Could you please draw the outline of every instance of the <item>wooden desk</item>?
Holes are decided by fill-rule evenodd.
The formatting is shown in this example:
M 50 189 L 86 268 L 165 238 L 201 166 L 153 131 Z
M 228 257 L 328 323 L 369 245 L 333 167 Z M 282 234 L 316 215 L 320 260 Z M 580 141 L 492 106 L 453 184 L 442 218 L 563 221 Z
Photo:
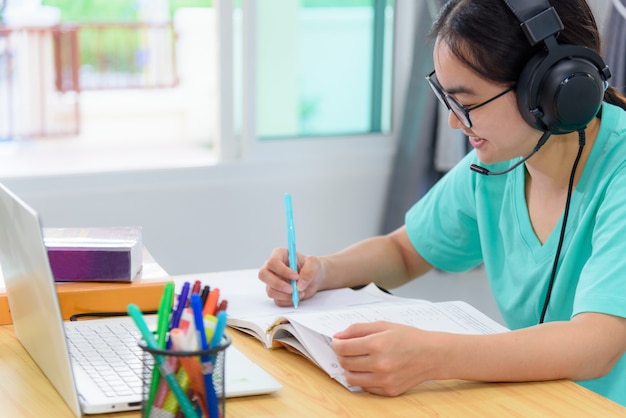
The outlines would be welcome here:
M 243 353 L 261 365 L 285 386 L 281 391 L 268 395 L 228 399 L 226 407 L 227 417 L 387 417 L 428 416 L 451 417 L 500 417 L 575 416 L 626 417 L 626 409 L 570 381 L 492 384 L 457 381 L 433 381 L 424 383 L 403 396 L 390 398 L 364 393 L 351 393 L 307 360 L 284 349 L 268 351 L 256 340 L 237 331 L 229 330 L 234 343 Z M 0 334 L 0 415 L 8 417 L 71 417 L 71 412 L 16 339 L 12 326 L 1 326 Z M 110 418 L 136 418 L 140 416 L 138 411 L 106 415 Z M 98 418 L 104 415 L 91 415 Z

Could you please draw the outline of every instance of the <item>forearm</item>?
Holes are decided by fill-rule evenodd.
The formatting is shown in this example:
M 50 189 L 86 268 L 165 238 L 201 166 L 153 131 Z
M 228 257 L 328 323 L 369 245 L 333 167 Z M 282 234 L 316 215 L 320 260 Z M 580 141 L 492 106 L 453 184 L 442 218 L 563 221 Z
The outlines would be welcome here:
M 548 323 L 537 326 L 501 334 L 476 336 L 441 334 L 436 337 L 439 341 L 437 345 L 443 347 L 438 356 L 438 367 L 433 371 L 437 379 L 455 378 L 482 381 L 536 381 L 561 379 L 584 380 L 597 378 L 609 372 L 615 363 L 622 355 L 626 346 L 626 319 L 600 314 L 584 314 L 572 321 Z
M 409 241 L 402 227 L 394 233 L 365 240 L 347 248 L 342 251 L 332 255 L 321 257 L 325 272 L 324 288 L 352 287 L 373 282 L 384 288 L 395 288 L 428 271 L 432 268 L 413 248 Z

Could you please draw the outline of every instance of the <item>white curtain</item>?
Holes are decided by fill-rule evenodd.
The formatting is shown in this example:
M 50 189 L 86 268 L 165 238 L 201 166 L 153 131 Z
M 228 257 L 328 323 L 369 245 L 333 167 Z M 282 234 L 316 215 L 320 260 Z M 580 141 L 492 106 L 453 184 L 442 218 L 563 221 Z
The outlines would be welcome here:
M 433 70 L 432 45 L 427 40 L 432 23 L 443 3 L 443 0 L 429 0 L 422 3 L 422 8 L 416 8 L 419 17 L 415 32 L 414 48 L 412 60 L 411 77 L 405 101 L 396 154 L 388 188 L 381 229 L 381 233 L 389 233 L 404 224 L 404 217 L 407 210 L 439 180 L 443 174 L 453 167 L 468 151 L 468 140 L 460 131 L 451 129 L 447 123 L 449 112 L 444 106 L 440 105 L 424 77 Z
M 403 111 L 402 123 L 399 129 L 398 142 L 387 194 L 380 233 L 388 233 L 403 225 L 405 213 L 426 190 L 431 187 L 437 177 L 433 168 L 434 142 L 436 136 L 437 114 L 437 100 L 430 90 L 425 78 L 432 69 L 432 44 L 426 41 L 433 20 L 427 8 L 429 3 L 423 2 L 421 8 L 417 7 L 416 11 L 419 15 L 414 35 L 414 46 L 410 78 Z

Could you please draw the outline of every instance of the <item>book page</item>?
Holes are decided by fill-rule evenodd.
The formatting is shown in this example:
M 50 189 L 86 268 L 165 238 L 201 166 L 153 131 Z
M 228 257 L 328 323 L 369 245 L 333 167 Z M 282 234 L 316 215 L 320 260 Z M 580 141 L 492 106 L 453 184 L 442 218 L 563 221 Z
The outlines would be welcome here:
M 330 345 L 332 338 L 316 332 L 295 322 L 286 325 L 291 331 L 295 337 L 293 340 L 297 340 L 300 344 L 295 344 L 289 338 L 279 337 L 278 340 L 292 346 L 292 351 L 296 351 L 309 359 L 328 374 L 332 378 L 336 380 L 349 390 L 355 392 L 363 390 L 360 387 L 351 385 L 346 380 L 344 370 L 339 363 L 335 354 Z
M 269 335 L 265 335 L 277 320 L 295 312 L 302 313 L 316 313 L 338 308 L 379 302 L 383 299 L 375 290 L 367 292 L 348 289 L 339 289 L 319 292 L 311 299 L 302 300 L 297 309 L 293 307 L 279 307 L 267 295 L 264 283 L 256 278 L 252 280 L 246 279 L 245 284 L 240 281 L 214 281 L 214 285 L 220 288 L 221 295 L 229 301 L 228 310 L 228 325 L 245 331 L 249 330 L 268 347 L 272 346 Z
M 413 326 L 425 330 L 438 331 L 465 334 L 487 334 L 507 331 L 507 329 L 468 304 L 460 301 L 435 303 L 399 298 L 394 299 L 396 300 L 361 306 L 357 309 L 339 309 L 312 313 L 304 312 L 294 312 L 286 316 L 292 323 L 296 322 L 321 334 L 329 337 L 355 323 L 371 322 L 380 320 Z
M 288 316 L 293 333 L 302 344 L 302 350 L 305 356 L 312 358 L 317 365 L 351 391 L 360 391 L 361 389 L 347 383 L 344 372 L 331 348 L 332 335 L 355 323 L 371 322 L 380 320 L 412 326 L 426 330 L 447 332 L 463 334 L 488 334 L 508 331 L 505 327 L 494 321 L 467 303 L 458 301 L 434 303 L 400 298 L 369 305 L 363 305 L 353 309 L 340 309 L 314 313 L 295 312 Z

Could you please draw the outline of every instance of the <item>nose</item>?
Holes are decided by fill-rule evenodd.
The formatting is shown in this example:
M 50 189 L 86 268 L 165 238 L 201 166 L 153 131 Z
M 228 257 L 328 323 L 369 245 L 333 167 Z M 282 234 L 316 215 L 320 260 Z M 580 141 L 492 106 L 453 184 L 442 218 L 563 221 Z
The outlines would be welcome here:
M 453 129 L 461 129 L 465 128 L 465 126 L 459 119 L 452 110 L 448 110 L 448 122 L 449 126 Z

